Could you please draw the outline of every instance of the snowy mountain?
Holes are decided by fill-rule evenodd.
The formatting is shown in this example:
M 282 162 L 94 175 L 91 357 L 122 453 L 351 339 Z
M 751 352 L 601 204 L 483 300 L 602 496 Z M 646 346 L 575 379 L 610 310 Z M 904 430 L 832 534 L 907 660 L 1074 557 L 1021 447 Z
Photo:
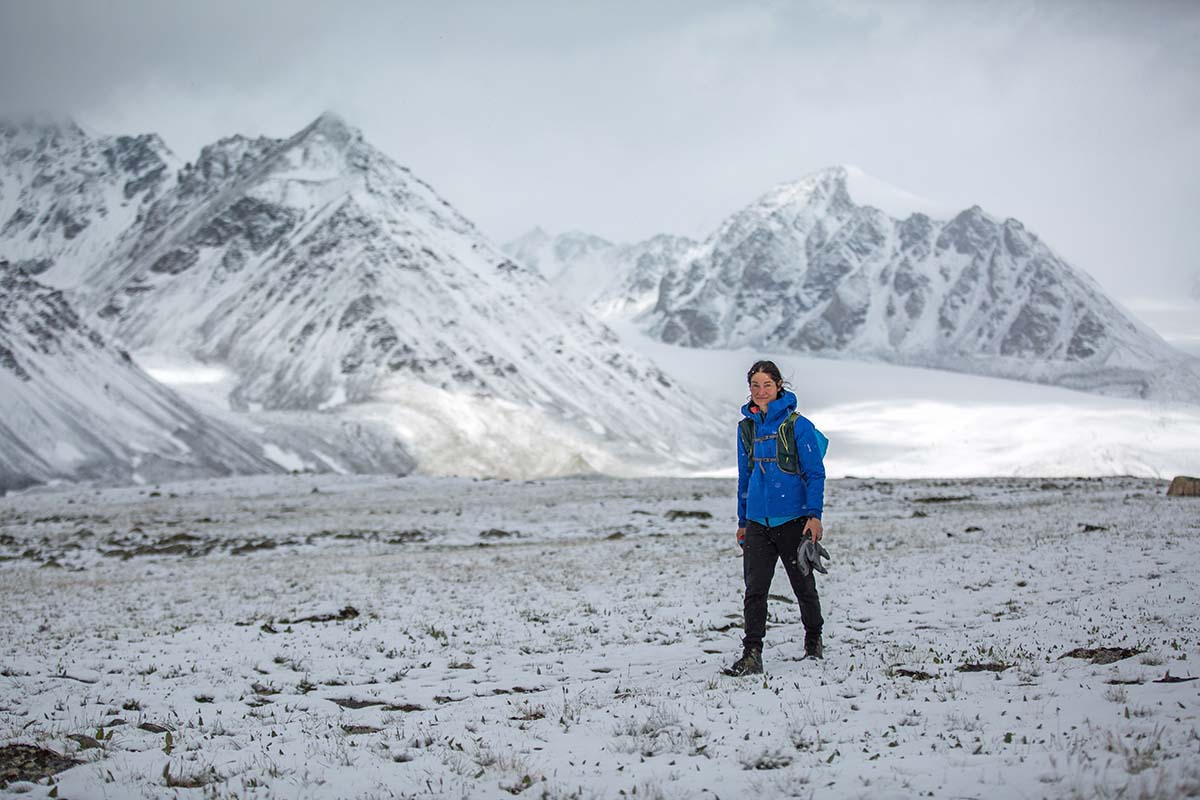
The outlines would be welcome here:
M 148 481 L 276 471 L 280 468 L 257 453 L 257 448 L 232 431 L 202 415 L 136 367 L 129 357 L 80 320 L 61 292 L 38 283 L 21 268 L 0 261 L 0 492 L 59 479 L 143 480 Z
M 713 235 L 664 272 L 655 305 L 638 319 L 646 331 L 665 342 L 695 347 L 743 347 L 851 356 L 1041 382 L 1105 394 L 1200 401 L 1199 362 L 1173 349 L 1156 334 L 1113 303 L 1089 277 L 1071 267 L 1017 220 L 996 220 L 977 206 L 937 220 L 938 207 L 874 180 L 853 167 L 836 167 L 776 188 L 725 221 Z
M 685 259 L 698 244 L 691 239 L 664 234 L 633 244 L 616 244 L 586 233 L 573 232 L 551 236 L 538 227 L 505 246 L 504 250 L 517 261 L 536 268 L 564 295 L 602 318 L 630 316 L 643 312 L 657 303 L 659 284 L 667 270 Z
M 614 333 L 558 295 L 539 273 L 511 260 L 426 184 L 376 149 L 336 116 L 327 114 L 287 140 L 227 138 L 210 146 L 140 215 L 105 262 L 86 274 L 77 289 L 82 303 L 111 336 L 133 351 L 172 352 L 184 361 L 223 365 L 234 377 L 228 400 L 233 411 L 263 413 L 328 411 L 347 420 L 390 427 L 428 470 L 471 474 L 542 475 L 584 471 L 652 470 L 658 464 L 708 464 L 727 438 L 706 405 L 682 392 L 651 362 L 624 349 Z
M 35 120 L 7 121 L 0 118 L 0 255 L 46 283 L 62 288 L 77 285 L 83 274 L 106 258 L 119 238 L 172 181 L 179 162 L 156 135 L 126 136 L 95 136 L 69 120 Z

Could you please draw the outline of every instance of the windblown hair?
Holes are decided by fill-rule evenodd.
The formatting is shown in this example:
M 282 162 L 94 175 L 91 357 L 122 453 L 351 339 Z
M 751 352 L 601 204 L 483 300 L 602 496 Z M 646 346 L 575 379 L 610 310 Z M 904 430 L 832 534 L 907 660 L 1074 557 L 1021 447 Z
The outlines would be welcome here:
M 765 360 L 761 360 L 755 362 L 748 371 L 747 376 L 747 384 L 750 384 L 754 375 L 758 373 L 764 373 L 771 377 L 777 385 L 779 390 L 777 397 L 781 394 L 783 390 L 786 386 L 779 369 L 773 361 Z

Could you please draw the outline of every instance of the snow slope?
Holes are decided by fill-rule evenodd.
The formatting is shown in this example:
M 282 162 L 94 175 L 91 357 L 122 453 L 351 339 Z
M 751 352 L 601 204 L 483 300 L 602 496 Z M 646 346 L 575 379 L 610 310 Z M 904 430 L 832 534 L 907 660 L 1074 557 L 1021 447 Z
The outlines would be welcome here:
M 538 273 L 508 258 L 427 185 L 374 148 L 342 120 L 328 113 L 288 140 L 225 139 L 211 146 L 146 213 L 107 262 L 91 273 L 80 289 L 84 303 L 112 335 L 138 352 L 149 351 L 228 370 L 235 380 L 228 399 L 234 411 L 327 412 L 347 420 L 388 426 L 413 452 L 423 469 L 454 473 L 523 476 L 595 471 L 649 471 L 712 463 L 716 425 L 706 404 L 680 391 L 654 364 L 624 349 L 611 331 L 560 296 Z
M 127 353 L 111 345 L 79 319 L 60 291 L 41 285 L 18 267 L 0 261 L 0 492 L 55 480 L 150 481 L 278 470 L 258 452 L 255 440 L 237 435 L 233 430 L 200 413 L 136 367 Z
M 76 287 L 85 273 L 106 258 L 121 237 L 148 207 L 172 182 L 179 162 L 157 135 L 100 136 L 89 133 L 71 120 L 0 119 L 0 260 L 7 260 L 39 278 L 41 282 L 60 288 Z

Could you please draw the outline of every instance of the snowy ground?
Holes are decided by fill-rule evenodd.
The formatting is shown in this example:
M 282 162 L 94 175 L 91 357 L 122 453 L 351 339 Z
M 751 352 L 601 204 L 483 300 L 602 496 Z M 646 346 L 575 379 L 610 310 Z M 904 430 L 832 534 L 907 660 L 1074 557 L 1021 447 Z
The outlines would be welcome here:
M 613 325 L 626 345 L 652 358 L 679 383 L 729 409 L 730 449 L 741 404 L 748 399 L 744 372 L 759 358 L 774 359 L 799 398 L 799 409 L 832 439 L 825 469 L 829 475 L 898 478 L 1009 476 L 1083 476 L 1134 475 L 1169 479 L 1179 474 L 1200 474 L 1200 405 L 1115 398 L 1037 384 L 915 367 L 746 350 L 705 350 L 677 347 L 650 340 L 626 322 Z M 733 475 L 735 470 L 731 458 L 710 474 Z
M 1200 500 L 1165 498 L 1165 482 L 1145 479 L 838 480 L 827 488 L 827 542 L 836 562 L 819 581 L 827 617 L 825 662 L 800 661 L 802 631 L 782 573 L 773 588 L 765 677 L 726 678 L 718 672 L 737 655 L 740 632 L 740 562 L 731 531 L 732 487 L 728 480 L 565 480 L 525 483 L 444 479 L 283 476 L 121 489 L 61 489 L 1 498 L 0 744 L 42 744 L 84 762 L 58 775 L 58 785 L 15 781 L 0 792 L 30 797 L 569 797 L 1176 797 L 1200 795 L 1200 681 L 1160 682 L 1195 675 L 1200 652 Z M 1101 647 L 1128 648 L 1105 665 L 1064 653 Z

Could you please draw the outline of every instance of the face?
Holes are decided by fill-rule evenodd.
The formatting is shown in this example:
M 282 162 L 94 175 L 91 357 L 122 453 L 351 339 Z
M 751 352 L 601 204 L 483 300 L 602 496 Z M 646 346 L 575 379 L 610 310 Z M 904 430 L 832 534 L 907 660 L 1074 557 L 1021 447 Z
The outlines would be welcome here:
M 762 372 L 758 372 L 751 375 L 750 386 L 751 400 L 760 408 L 765 409 L 768 404 L 779 396 L 779 386 L 769 374 Z

